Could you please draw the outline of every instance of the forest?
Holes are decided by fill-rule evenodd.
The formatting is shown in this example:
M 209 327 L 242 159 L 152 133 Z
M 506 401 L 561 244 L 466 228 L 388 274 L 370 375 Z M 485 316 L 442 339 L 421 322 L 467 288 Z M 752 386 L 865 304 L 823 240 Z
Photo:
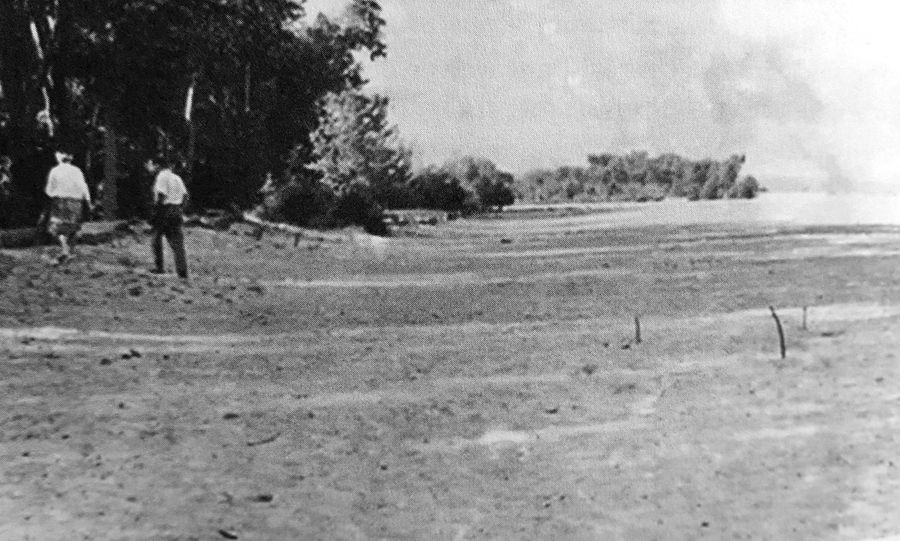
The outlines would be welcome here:
M 11 0 L 0 3 L 0 155 L 4 159 L 3 225 L 33 225 L 44 204 L 42 189 L 56 149 L 65 148 L 84 171 L 103 218 L 146 217 L 151 181 L 142 166 L 150 157 L 173 157 L 190 190 L 192 209 L 213 208 L 243 210 L 261 206 L 269 214 L 305 225 L 329 226 L 356 223 L 378 230 L 380 210 L 388 205 L 478 208 L 495 202 L 481 199 L 499 192 L 497 202 L 511 201 L 511 178 L 488 161 L 465 158 L 412 175 L 411 153 L 387 119 L 388 98 L 366 93 L 361 59 L 376 60 L 386 55 L 381 7 L 376 0 L 351 0 L 342 16 L 308 18 L 302 3 L 292 0 L 195 0 L 189 3 L 158 0 Z
M 651 158 L 646 151 L 634 151 L 625 155 L 606 153 L 588 155 L 588 166 L 570 166 L 532 171 L 515 180 L 515 193 L 517 200 L 531 202 L 604 201 L 657 201 L 669 196 L 691 199 L 754 198 L 760 190 L 759 182 L 752 176 L 739 177 L 745 159 L 745 155 L 733 155 L 726 159 L 718 161 L 710 159 L 694 160 L 670 153 Z

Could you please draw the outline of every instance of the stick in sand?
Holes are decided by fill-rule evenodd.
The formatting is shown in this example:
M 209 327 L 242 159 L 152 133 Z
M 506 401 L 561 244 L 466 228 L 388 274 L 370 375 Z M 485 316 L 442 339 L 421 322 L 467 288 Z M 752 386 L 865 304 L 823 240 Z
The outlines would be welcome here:
M 247 445 L 252 447 L 255 446 L 267 444 L 273 442 L 280 437 L 281 433 L 277 432 L 269 436 L 258 440 L 248 441 Z
M 769 306 L 770 310 L 773 317 L 776 323 L 779 339 L 781 358 L 784 359 L 786 358 L 786 349 L 784 333 L 782 325 L 780 320 L 773 306 Z

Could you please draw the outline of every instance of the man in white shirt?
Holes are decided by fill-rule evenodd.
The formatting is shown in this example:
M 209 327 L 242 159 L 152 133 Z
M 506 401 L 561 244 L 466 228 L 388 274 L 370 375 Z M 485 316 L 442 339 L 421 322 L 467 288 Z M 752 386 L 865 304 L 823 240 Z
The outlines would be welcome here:
M 90 212 L 91 204 L 90 193 L 82 171 L 71 163 L 72 155 L 62 151 L 57 151 L 56 158 L 58 163 L 49 173 L 45 193 L 50 199 L 50 208 L 48 226 L 48 233 L 60 242 L 62 251 L 57 261 L 61 263 L 71 258 L 74 241 L 84 219 L 86 212 Z
M 152 224 L 154 228 L 154 237 L 153 244 L 155 267 L 152 272 L 159 274 L 164 273 L 164 258 L 162 238 L 166 238 L 173 252 L 178 276 L 183 279 L 188 278 L 186 255 L 182 226 L 183 220 L 183 208 L 187 195 L 187 190 L 181 177 L 174 173 L 171 161 L 167 161 L 162 167 L 155 160 L 149 160 L 146 165 L 148 171 L 156 174 L 153 190 L 154 210 Z

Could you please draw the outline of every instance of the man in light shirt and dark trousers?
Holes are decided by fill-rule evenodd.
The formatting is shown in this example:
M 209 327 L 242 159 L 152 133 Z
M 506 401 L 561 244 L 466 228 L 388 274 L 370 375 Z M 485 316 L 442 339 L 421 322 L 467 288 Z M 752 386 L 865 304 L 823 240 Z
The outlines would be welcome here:
M 155 262 L 155 267 L 152 272 L 159 274 L 165 273 L 163 247 L 162 238 L 166 238 L 173 252 L 177 275 L 184 280 L 188 278 L 186 255 L 182 225 L 183 221 L 183 209 L 187 196 L 187 190 L 183 181 L 172 169 L 173 163 L 169 160 L 165 160 L 161 165 L 152 159 L 146 163 L 148 171 L 156 174 L 153 190 L 154 208 L 152 224 L 154 228 L 154 235 L 153 246 Z

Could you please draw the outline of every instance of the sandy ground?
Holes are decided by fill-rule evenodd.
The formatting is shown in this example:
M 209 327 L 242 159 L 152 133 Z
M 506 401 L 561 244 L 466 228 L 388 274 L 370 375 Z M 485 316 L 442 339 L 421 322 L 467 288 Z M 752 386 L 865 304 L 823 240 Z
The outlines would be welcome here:
M 196 229 L 188 231 L 193 281 L 149 275 L 149 238 L 140 235 L 105 246 L 84 247 L 75 261 L 63 267 L 46 267 L 40 251 L 0 251 L 0 539 L 725 539 L 881 539 L 900 534 L 900 287 L 900 229 L 882 226 L 817 226 L 775 223 L 609 226 L 609 219 L 535 215 L 448 223 L 389 240 L 351 234 L 302 241 L 270 235 L 258 242 L 239 228 L 225 234 Z M 781 360 L 769 305 L 776 305 L 787 334 L 788 357 Z M 634 342 L 634 314 L 640 317 L 642 342 Z

